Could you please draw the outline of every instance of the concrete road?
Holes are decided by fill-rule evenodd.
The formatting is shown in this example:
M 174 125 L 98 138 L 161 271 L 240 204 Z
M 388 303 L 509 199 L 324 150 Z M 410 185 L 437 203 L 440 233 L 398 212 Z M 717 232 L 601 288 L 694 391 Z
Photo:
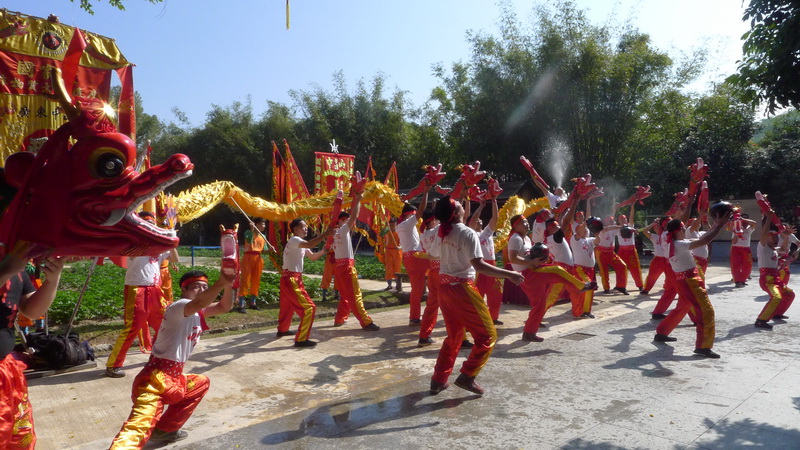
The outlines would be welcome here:
M 744 289 L 733 289 L 728 269 L 722 262 L 709 269 L 708 283 L 717 318 L 716 349 L 723 357 L 715 361 L 693 356 L 695 331 L 688 319 L 672 333 L 679 341 L 669 344 L 652 343 L 656 323 L 649 316 L 661 290 L 648 297 L 597 294 L 594 319 L 573 320 L 566 304 L 556 305 L 545 318 L 542 344 L 520 341 L 527 308 L 504 304 L 496 349 L 478 379 L 487 391 L 482 398 L 453 386 L 435 397 L 428 394 L 429 379 L 444 331 L 441 320 L 433 335 L 437 345 L 417 349 L 417 329 L 409 326 L 407 309 L 377 313 L 373 317 L 383 330 L 375 333 L 363 332 L 352 317 L 345 327 L 334 328 L 330 320 L 318 322 L 311 337 L 321 343 L 314 349 L 294 349 L 291 338 L 277 339 L 272 331 L 201 340 L 186 369 L 209 376 L 213 387 L 184 428 L 191 434 L 188 439 L 164 448 L 208 449 L 276 447 L 281 448 L 495 448 L 568 449 L 800 448 L 800 351 L 797 346 L 800 330 L 790 308 L 788 322 L 779 321 L 771 332 L 757 329 L 752 324 L 768 297 L 757 287 L 757 277 Z M 30 391 L 41 449 L 106 449 L 130 411 L 130 385 L 133 375 L 142 367 L 148 356 L 134 353 L 128 356 L 129 377 L 118 379 L 104 378 L 98 369 L 31 381 Z M 796 285 L 800 267 L 795 264 L 792 285 Z

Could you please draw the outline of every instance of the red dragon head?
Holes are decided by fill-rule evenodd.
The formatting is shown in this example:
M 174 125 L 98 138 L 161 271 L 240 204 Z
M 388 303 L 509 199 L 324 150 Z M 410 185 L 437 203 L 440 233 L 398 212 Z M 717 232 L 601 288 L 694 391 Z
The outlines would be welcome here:
M 100 102 L 80 101 L 78 109 L 65 101 L 61 101 L 70 120 L 57 130 L 36 154 L 25 152 L 15 153 L 6 159 L 5 181 L 18 190 L 0 224 L 0 241 L 9 249 L 27 245 L 29 257 L 49 254 L 56 256 L 154 256 L 176 247 L 179 241 L 172 232 L 153 225 L 141 219 L 135 211 L 139 206 L 179 179 L 189 176 L 193 168 L 189 158 L 181 154 L 172 155 L 165 163 L 151 168 L 140 174 L 135 171 L 136 155 L 135 145 L 128 136 L 109 130 L 110 120 L 96 121 L 97 108 L 87 111 L 87 105 L 95 106 Z M 87 130 L 86 123 L 96 123 L 93 134 Z M 70 137 L 76 139 L 75 145 L 70 145 Z M 76 131 L 74 124 L 80 124 Z

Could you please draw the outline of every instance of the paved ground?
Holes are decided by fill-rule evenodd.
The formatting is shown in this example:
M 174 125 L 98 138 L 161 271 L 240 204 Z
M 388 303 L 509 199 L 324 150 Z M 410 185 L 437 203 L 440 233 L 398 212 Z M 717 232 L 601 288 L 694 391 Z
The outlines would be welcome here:
M 769 331 L 758 330 L 751 325 L 767 298 L 754 281 L 746 288 L 734 290 L 725 263 L 710 268 L 708 284 L 717 315 L 717 361 L 693 357 L 694 330 L 688 320 L 673 333 L 679 340 L 671 345 L 652 343 L 655 325 L 648 316 L 658 296 L 597 295 L 595 310 L 598 319 L 572 320 L 565 304 L 556 305 L 545 318 L 542 344 L 519 341 L 527 309 L 505 304 L 495 352 L 478 379 L 488 392 L 481 398 L 453 386 L 437 396 L 428 396 L 428 384 L 438 347 L 416 348 L 417 330 L 407 324 L 406 308 L 372 315 L 383 330 L 376 333 L 363 332 L 353 320 L 343 328 L 333 328 L 330 319 L 317 324 L 312 337 L 321 342 L 316 349 L 293 349 L 291 338 L 277 339 L 272 331 L 201 340 L 187 367 L 193 372 L 209 375 L 212 389 L 184 428 L 191 437 L 169 448 L 206 449 L 274 447 L 283 448 L 495 448 L 568 449 L 800 448 L 800 351 L 797 347 L 800 330 L 790 308 L 791 319 Z M 129 412 L 131 378 L 145 363 L 147 355 L 130 354 L 127 361 L 131 374 L 123 379 L 107 379 L 96 369 L 30 381 L 40 449 L 105 449 Z M 441 320 L 433 336 L 439 344 L 443 335 Z M 792 286 L 800 277 L 800 266 L 795 265 Z

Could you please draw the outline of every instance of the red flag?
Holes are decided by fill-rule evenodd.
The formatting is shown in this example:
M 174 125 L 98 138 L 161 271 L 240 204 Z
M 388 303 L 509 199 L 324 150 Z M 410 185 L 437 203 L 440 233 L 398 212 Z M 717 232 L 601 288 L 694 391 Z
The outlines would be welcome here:
M 291 203 L 306 198 L 310 196 L 309 192 L 295 161 L 292 154 L 287 141 L 284 138 L 285 154 L 285 191 L 284 195 L 285 203 Z
M 362 234 L 366 236 L 372 245 L 372 240 L 366 230 L 368 230 L 373 229 L 374 223 L 374 212 L 378 202 L 373 201 L 371 202 L 363 203 L 360 209 L 358 219 L 361 222 L 367 225 L 367 229 L 363 230 L 359 229 Z M 371 154 L 368 158 L 367 168 L 364 173 L 366 179 L 372 181 L 376 174 L 372 164 Z
M 354 172 L 354 155 L 349 155 L 334 153 L 315 152 L 315 195 L 323 194 L 341 189 L 347 192 L 350 180 Z

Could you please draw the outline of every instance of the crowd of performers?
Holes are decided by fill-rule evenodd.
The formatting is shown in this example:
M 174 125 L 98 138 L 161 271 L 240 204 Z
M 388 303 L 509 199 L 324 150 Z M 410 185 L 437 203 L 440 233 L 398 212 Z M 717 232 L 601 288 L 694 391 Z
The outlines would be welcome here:
M 715 337 L 714 309 L 704 286 L 709 244 L 726 227 L 734 231 L 730 264 L 736 288 L 746 285 L 751 270 L 750 235 L 761 226 L 761 237 L 756 247 L 761 287 L 770 297 L 753 326 L 771 330 L 771 321 L 784 319 L 795 295 L 788 287 L 788 265 L 796 255 L 789 250 L 799 244 L 792 227 L 780 223 L 771 209 L 765 208 L 762 224 L 737 216 L 726 205 L 702 208 L 691 218 L 693 196 L 676 203 L 671 212 L 640 229 L 634 229 L 626 216 L 592 217 L 591 200 L 597 189 L 577 189 L 568 196 L 559 187 L 552 192 L 533 171 L 533 180 L 551 204 L 529 218 L 519 214 L 510 218 L 503 268 L 497 266 L 494 236 L 498 227 L 498 189 L 490 189 L 477 196 L 479 207 L 472 213 L 469 189 L 455 189 L 429 207 L 429 192 L 435 183 L 422 180 L 418 206 L 406 202 L 399 217 L 392 219 L 384 239 L 387 289 L 391 289 L 395 273 L 404 267 L 411 281 L 409 326 L 419 327 L 419 348 L 436 344 L 431 336 L 441 310 L 446 331 L 430 381 L 430 393 L 435 395 L 448 388 L 459 350 L 470 350 L 453 384 L 481 396 L 485 391 L 475 380 L 489 359 L 496 342 L 505 280 L 520 288 L 531 307 L 520 339 L 540 343 L 543 316 L 561 298 L 569 299 L 574 319 L 591 319 L 595 290 L 611 295 L 630 295 L 627 289 L 629 272 L 640 295 L 648 295 L 663 273 L 664 289 L 651 315 L 658 321 L 654 342 L 672 342 L 671 332 L 688 313 L 696 329 L 695 355 L 708 358 L 720 358 L 712 349 Z M 255 308 L 263 252 L 271 248 L 262 233 L 265 221 L 255 218 L 245 236 L 238 299 L 233 288 L 237 273 L 223 264 L 218 281 L 210 285 L 207 274 L 192 270 L 180 277 L 181 298 L 172 303 L 168 264 L 178 260 L 174 250 L 155 257 L 131 258 L 124 286 L 124 327 L 109 356 L 105 375 L 124 378 L 124 357 L 135 338 L 151 358 L 133 381 L 131 414 L 112 443 L 112 448 L 140 448 L 149 441 L 172 442 L 187 437 L 182 428 L 209 388 L 208 377 L 183 373 L 183 368 L 206 326 L 205 318 L 230 311 L 245 312 L 246 305 Z M 373 332 L 381 330 L 365 309 L 355 267 L 351 235 L 360 206 L 364 184 L 353 183 L 351 208 L 338 214 L 334 225 L 310 240 L 308 223 L 298 217 L 288 224 L 292 235 L 284 248 L 277 337 L 294 335 L 294 347 L 313 348 L 317 343 L 311 339 L 316 307 L 303 285 L 304 258 L 325 258 L 327 282 L 332 278 L 340 299 L 333 326 L 344 326 L 352 313 L 362 330 Z M 0 331 L 2 388 L 0 406 L 0 447 L 5 448 L 32 448 L 36 442 L 30 404 L 23 375 L 10 353 L 14 343 L 13 326 L 17 313 L 39 318 L 53 302 L 63 264 L 60 258 L 46 258 L 41 266 L 44 282 L 36 290 L 23 269 L 26 261 L 16 261 L 13 254 L 0 277 L 4 326 Z M 653 242 L 654 255 L 646 279 L 642 274 L 634 239 L 638 232 Z M 480 216 L 488 205 L 492 218 L 484 224 Z M 295 313 L 300 318 L 296 332 L 289 330 Z M 635 201 L 630 203 L 629 218 L 634 219 Z M 150 213 L 142 213 L 143 220 L 155 220 Z M 427 299 L 422 309 L 423 294 L 427 287 Z M 157 331 L 155 339 L 150 337 L 150 328 Z M 666 314 L 676 297 L 677 305 Z

